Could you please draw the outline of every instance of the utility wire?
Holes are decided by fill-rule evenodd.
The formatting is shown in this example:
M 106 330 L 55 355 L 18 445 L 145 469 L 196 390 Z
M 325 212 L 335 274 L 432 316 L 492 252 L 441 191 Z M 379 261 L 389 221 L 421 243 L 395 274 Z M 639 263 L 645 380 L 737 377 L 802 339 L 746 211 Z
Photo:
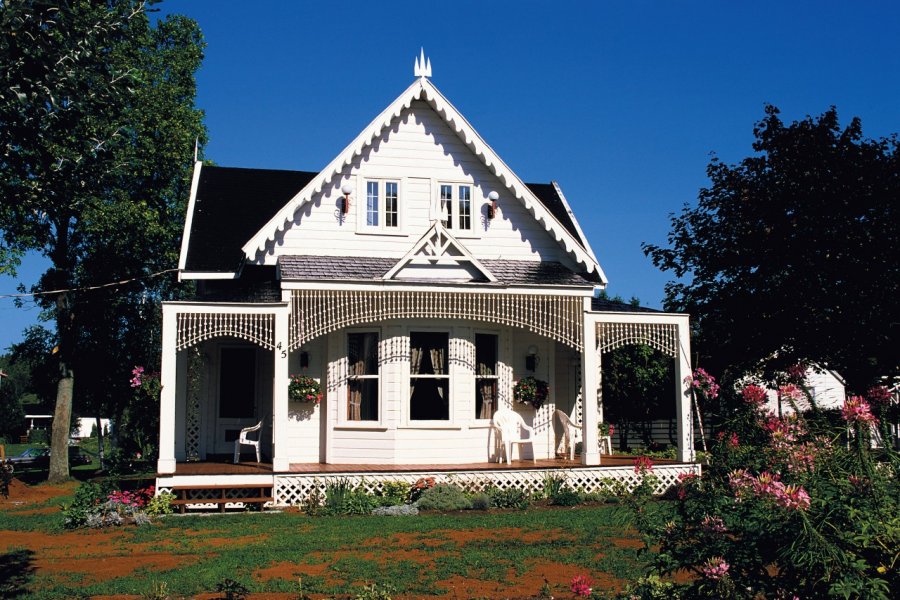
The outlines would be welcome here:
M 61 289 L 37 292 L 12 294 L 4 294 L 0 295 L 0 299 L 9 298 L 19 298 L 58 294 L 69 292 L 73 292 L 88 291 L 105 288 L 118 286 L 143 279 L 147 279 L 163 275 L 172 272 L 178 271 L 177 267 L 146 275 L 98 285 L 74 288 Z

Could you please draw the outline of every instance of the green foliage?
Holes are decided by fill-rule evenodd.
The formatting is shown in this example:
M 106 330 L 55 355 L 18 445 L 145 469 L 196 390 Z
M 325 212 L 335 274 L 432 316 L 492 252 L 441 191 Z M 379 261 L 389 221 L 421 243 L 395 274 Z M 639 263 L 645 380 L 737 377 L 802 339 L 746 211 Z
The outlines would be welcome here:
M 170 600 L 171 596 L 168 590 L 168 586 L 166 582 L 153 581 L 151 583 L 149 591 L 141 595 L 141 600 Z
M 150 500 L 144 510 L 150 516 L 156 516 L 172 514 L 174 510 L 172 504 L 176 497 L 173 493 L 163 492 L 150 499 Z
M 380 504 L 376 498 L 367 494 L 362 487 L 354 489 L 349 479 L 341 478 L 335 482 L 326 484 L 324 512 L 329 515 L 346 514 L 368 514 Z
M 240 582 L 229 578 L 227 578 L 216 585 L 215 590 L 218 593 L 223 594 L 222 598 L 225 600 L 242 600 L 246 598 L 250 592 L 249 588 Z
M 362 590 L 354 596 L 354 600 L 391 600 L 392 598 L 391 594 L 395 592 L 392 586 L 386 584 L 382 585 L 375 583 L 364 585 Z
M 580 494 L 576 491 L 566 486 L 564 486 L 555 493 L 550 496 L 549 499 L 551 505 L 562 506 L 576 506 L 582 501 Z
M 557 475 L 549 474 L 545 477 L 543 489 L 545 497 L 549 498 L 557 494 L 566 487 L 566 482 L 564 478 Z
M 503 490 L 496 488 L 490 488 L 487 492 L 491 499 L 491 503 L 493 507 L 503 509 L 514 509 L 523 510 L 528 508 L 531 503 L 531 499 L 529 495 L 521 490 L 514 488 L 510 488 Z
M 484 511 L 490 509 L 491 505 L 491 498 L 486 492 L 480 492 L 473 495 L 471 499 L 471 509 L 476 510 Z
M 452 484 L 438 484 L 433 487 L 425 491 L 417 501 L 417 507 L 423 510 L 448 511 L 471 509 L 471 502 L 460 487 Z
M 86 526 L 89 516 L 101 504 L 106 500 L 113 487 L 110 483 L 83 482 L 77 489 L 71 503 L 63 505 L 63 526 L 68 529 L 74 529 Z
M 30 444 L 44 446 L 48 445 L 50 440 L 48 430 L 44 429 L 32 429 L 28 435 L 28 440 Z
M 9 496 L 9 487 L 14 477 L 14 469 L 11 463 L 4 461 L 0 462 L 0 495 L 7 499 Z
M 388 481 L 383 484 L 382 489 L 378 497 L 378 503 L 382 506 L 389 506 L 405 504 L 409 498 L 412 486 L 406 482 L 400 481 Z
M 836 423 L 822 411 L 784 419 L 763 415 L 759 407 L 746 404 L 710 451 L 710 462 L 701 479 L 687 478 L 679 485 L 670 511 L 640 492 L 626 499 L 637 527 L 644 535 L 648 547 L 660 548 L 653 558 L 660 576 L 685 570 L 699 575 L 692 583 L 679 586 L 682 597 L 724 597 L 754 599 L 760 597 L 820 597 L 833 596 L 887 599 L 900 584 L 896 566 L 900 560 L 900 462 L 896 453 L 889 449 L 876 456 L 869 446 L 869 423 L 848 416 L 848 422 Z
M 64 377 L 57 402 L 65 415 L 71 412 L 73 397 L 66 393 L 73 372 L 78 374 L 74 409 L 83 414 L 108 414 L 118 420 L 129 397 L 127 373 L 134 364 L 154 364 L 159 354 L 160 327 L 158 301 L 173 297 L 174 278 L 150 277 L 175 265 L 189 184 L 194 140 L 205 140 L 202 113 L 193 106 L 195 91 L 194 75 L 202 59 L 203 42 L 195 22 L 176 15 L 152 21 L 140 0 L 111 0 L 107 2 L 47 2 L 35 0 L 0 3 L 0 146 L 7 149 L 0 161 L 0 259 L 34 250 L 47 256 L 52 264 L 34 290 L 72 290 L 36 298 L 46 318 L 55 320 L 53 367 L 47 380 L 52 385 Z M 67 475 L 65 462 L 52 462 L 50 477 L 59 480 Z M 121 429 L 120 442 L 131 452 L 128 429 Z M 120 280 L 135 280 L 117 287 L 93 287 Z M 59 435 L 53 445 L 66 443 Z
M 707 168 L 710 186 L 699 191 L 697 207 L 686 206 L 680 215 L 672 217 L 667 247 L 645 244 L 644 249 L 656 266 L 676 276 L 666 287 L 666 308 L 690 313 L 698 331 L 693 347 L 701 350 L 704 365 L 722 373 L 726 367 L 744 373 L 762 362 L 770 371 L 782 370 L 798 357 L 833 368 L 860 390 L 877 376 L 897 373 L 896 328 L 888 326 L 900 311 L 899 254 L 884 249 L 900 247 L 900 218 L 898 214 L 900 141 L 896 136 L 878 140 L 865 139 L 858 117 L 841 129 L 836 109 L 785 126 L 776 107 L 766 106 L 764 118 L 754 126 L 753 155 L 731 166 L 714 158 Z

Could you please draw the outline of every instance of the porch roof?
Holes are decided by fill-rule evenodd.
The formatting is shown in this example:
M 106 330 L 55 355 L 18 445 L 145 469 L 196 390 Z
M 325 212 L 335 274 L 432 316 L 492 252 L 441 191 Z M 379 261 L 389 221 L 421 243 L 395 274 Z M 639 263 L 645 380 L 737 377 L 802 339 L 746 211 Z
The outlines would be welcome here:
M 398 262 L 395 258 L 369 257 L 285 255 L 279 257 L 278 262 L 281 280 L 380 280 Z M 576 273 L 558 262 L 524 261 L 497 259 L 482 259 L 481 263 L 497 278 L 497 282 L 476 281 L 477 285 L 502 286 L 511 285 L 590 286 L 599 282 L 598 273 L 582 274 Z

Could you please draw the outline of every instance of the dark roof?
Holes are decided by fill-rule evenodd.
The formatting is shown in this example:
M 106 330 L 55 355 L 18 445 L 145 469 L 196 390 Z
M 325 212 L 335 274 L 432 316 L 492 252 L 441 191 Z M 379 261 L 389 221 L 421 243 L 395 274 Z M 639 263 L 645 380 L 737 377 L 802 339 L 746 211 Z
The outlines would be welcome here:
M 558 193 L 557 188 L 553 183 L 547 184 L 527 183 L 525 184 L 551 213 L 575 239 L 583 248 L 585 244 L 580 235 L 571 215 L 567 209 L 565 203 Z
M 269 219 L 316 176 L 315 172 L 203 166 L 201 170 L 189 235 L 185 270 L 191 272 L 210 272 L 231 273 L 240 268 L 244 256 L 241 250 L 244 244 L 266 224 Z M 564 203 L 553 184 L 525 184 L 573 237 L 583 246 L 585 246 Z
M 633 305 L 630 303 L 617 301 L 606 298 L 596 298 L 592 298 L 591 310 L 595 312 L 639 312 L 660 313 L 664 311 L 655 309 Z
M 189 236 L 185 270 L 195 272 L 235 272 L 243 262 L 244 255 L 241 248 L 280 209 L 310 181 L 318 174 L 311 172 L 203 166 L 201 169 Z
M 295 255 L 282 255 L 278 260 L 282 279 L 317 280 L 376 280 L 381 278 L 397 263 L 397 259 L 374 257 L 346 257 Z M 598 281 L 595 272 L 593 278 L 576 273 L 559 263 L 549 262 L 502 260 L 481 260 L 480 262 L 497 278 L 499 284 L 538 285 L 591 285 Z
M 238 279 L 213 280 L 197 280 L 197 291 L 193 300 L 219 302 L 266 303 L 281 302 L 281 288 L 276 276 L 276 266 L 265 266 L 247 265 L 242 268 Z

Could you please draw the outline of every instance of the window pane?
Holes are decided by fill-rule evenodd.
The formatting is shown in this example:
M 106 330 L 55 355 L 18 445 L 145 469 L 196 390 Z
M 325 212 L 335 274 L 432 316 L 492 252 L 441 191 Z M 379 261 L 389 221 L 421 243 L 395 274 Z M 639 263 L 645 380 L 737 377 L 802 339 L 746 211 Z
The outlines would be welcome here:
M 448 228 L 452 226 L 453 219 L 452 186 L 450 185 L 440 185 L 441 203 L 441 210 L 446 212 L 447 219 L 443 221 L 443 225 Z
M 449 333 L 411 332 L 410 337 L 411 354 L 410 359 L 410 420 L 449 420 L 449 390 L 448 359 Z
M 490 334 L 476 334 L 475 339 L 476 350 L 475 407 L 475 417 L 481 419 L 488 419 L 492 417 L 497 407 L 497 374 L 498 336 Z
M 252 348 L 222 348 L 221 355 L 219 390 L 220 409 L 218 414 L 222 418 L 249 418 L 254 417 L 255 402 L 256 351 Z
M 378 392 L 379 388 L 378 367 L 378 334 L 374 332 L 348 334 L 348 354 L 349 370 L 347 409 L 347 419 L 353 421 L 366 421 L 378 419 Z
M 348 410 L 347 419 L 351 421 L 378 421 L 378 378 L 367 378 L 363 379 L 350 380 L 348 388 Z
M 398 227 L 398 184 L 395 182 L 385 182 L 385 227 Z
M 465 230 L 471 229 L 471 188 L 468 186 L 459 186 L 459 195 L 458 199 L 459 205 L 459 228 Z
M 367 182 L 367 205 L 366 222 L 367 226 L 378 226 L 378 216 L 379 209 L 378 205 L 379 195 L 379 182 Z

